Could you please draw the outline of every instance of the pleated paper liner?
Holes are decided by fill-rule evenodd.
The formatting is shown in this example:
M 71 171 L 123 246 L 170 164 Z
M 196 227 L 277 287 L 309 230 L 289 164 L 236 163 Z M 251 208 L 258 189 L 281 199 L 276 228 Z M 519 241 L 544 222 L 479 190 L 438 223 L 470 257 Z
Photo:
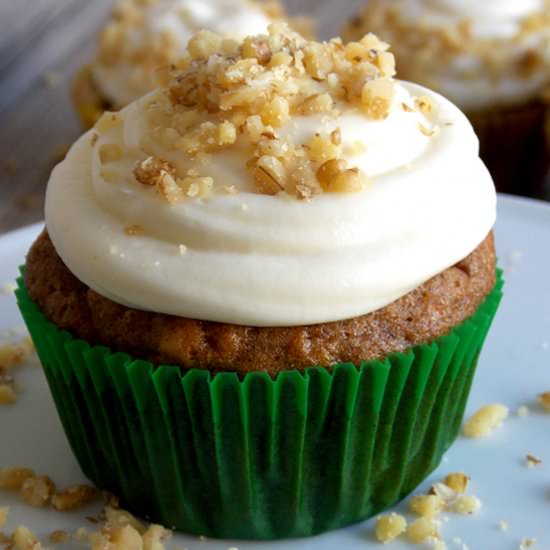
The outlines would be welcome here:
M 547 101 L 537 100 L 522 106 L 505 107 L 467 113 L 480 140 L 480 155 L 490 171 L 498 191 L 539 198 L 543 193 L 546 175 L 550 166 L 550 138 L 545 127 L 547 120 L 549 107 Z
M 116 493 L 126 508 L 140 516 L 186 532 L 221 538 L 268 539 L 308 536 L 357 522 L 390 506 L 411 492 L 437 465 L 459 431 L 478 356 L 501 297 L 502 280 L 499 273 L 497 285 L 474 315 L 446 336 L 379 361 L 369 361 L 358 365 L 340 364 L 329 370 L 321 367 L 282 372 L 274 379 L 262 371 L 247 374 L 241 381 L 234 372 L 215 374 L 196 369 L 184 373 L 174 366 L 159 366 L 80 341 L 48 322 L 28 296 L 21 278 L 17 295 L 19 306 L 33 339 L 70 444 L 86 476 L 99 487 Z

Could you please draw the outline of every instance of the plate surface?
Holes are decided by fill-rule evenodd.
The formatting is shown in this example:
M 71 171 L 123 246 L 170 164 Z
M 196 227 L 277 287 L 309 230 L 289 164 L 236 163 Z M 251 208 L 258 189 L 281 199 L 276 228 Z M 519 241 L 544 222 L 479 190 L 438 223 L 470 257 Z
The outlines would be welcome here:
M 496 230 L 498 254 L 505 273 L 505 295 L 482 355 L 467 410 L 468 415 L 484 404 L 500 401 L 510 407 L 510 417 L 500 429 L 487 439 L 471 440 L 460 437 L 447 454 L 438 470 L 419 488 L 419 492 L 452 471 L 465 471 L 472 479 L 469 492 L 481 499 L 483 506 L 476 515 L 465 517 L 450 513 L 442 515 L 441 535 L 451 550 L 517 550 L 523 538 L 538 539 L 532 550 L 550 550 L 550 414 L 544 414 L 536 403 L 536 395 L 550 388 L 550 205 L 534 201 L 501 196 Z M 16 372 L 22 391 L 16 404 L 0 408 L 0 466 L 25 465 L 51 477 L 61 487 L 85 481 L 66 442 L 42 373 L 34 360 Z M 271 550 L 360 550 L 383 547 L 372 538 L 374 521 L 370 520 L 351 527 L 309 539 L 268 542 L 201 540 L 193 536 L 175 535 L 166 547 L 192 550 L 225 550 L 229 548 Z M 11 513 L 5 532 L 25 523 L 45 541 L 47 534 L 56 529 L 74 530 L 83 526 L 94 529 L 84 516 L 97 514 L 97 507 L 65 513 L 29 508 L 7 493 L 0 493 L 0 505 L 10 505 Z M 0 237 L 0 288 L 13 280 L 30 244 L 41 228 L 40 223 Z M 5 341 L 21 330 L 22 321 L 10 292 L 6 288 L 0 295 L 0 330 Z M 427 546 L 412 545 L 400 540 L 391 544 L 393 550 L 420 549 Z M 539 466 L 527 469 L 525 459 L 528 452 L 544 460 Z M 531 412 L 525 417 L 518 417 L 516 410 L 526 404 Z M 393 511 L 407 514 L 406 505 L 401 503 Z M 501 519 L 510 525 L 504 532 L 499 526 Z M 71 549 L 70 543 L 61 547 Z

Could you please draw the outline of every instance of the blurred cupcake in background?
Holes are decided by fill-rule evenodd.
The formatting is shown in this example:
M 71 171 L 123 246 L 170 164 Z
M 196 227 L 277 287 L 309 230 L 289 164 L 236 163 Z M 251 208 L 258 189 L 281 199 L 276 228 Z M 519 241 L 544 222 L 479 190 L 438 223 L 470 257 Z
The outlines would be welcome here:
M 230 0 L 118 0 L 114 8 L 110 19 L 100 33 L 97 50 L 94 59 L 78 73 L 73 84 L 72 95 L 73 102 L 85 127 L 91 127 L 105 110 L 118 110 L 155 88 L 162 70 L 177 64 L 187 45 L 188 40 L 199 30 L 208 30 L 221 34 L 231 39 L 240 39 L 248 35 L 264 32 L 272 21 L 285 19 L 286 13 L 279 1 Z M 293 28 L 305 35 L 312 34 L 311 20 L 298 16 L 291 21 Z
M 480 155 L 492 173 L 498 190 L 517 194 L 537 196 L 542 190 L 549 163 L 548 145 L 545 133 L 545 122 L 548 109 L 547 86 L 550 76 L 550 1 L 541 0 L 370 0 L 367 5 L 344 29 L 345 38 L 357 40 L 368 30 L 391 42 L 398 62 L 400 78 L 417 82 L 437 90 L 458 105 L 468 116 L 480 138 Z

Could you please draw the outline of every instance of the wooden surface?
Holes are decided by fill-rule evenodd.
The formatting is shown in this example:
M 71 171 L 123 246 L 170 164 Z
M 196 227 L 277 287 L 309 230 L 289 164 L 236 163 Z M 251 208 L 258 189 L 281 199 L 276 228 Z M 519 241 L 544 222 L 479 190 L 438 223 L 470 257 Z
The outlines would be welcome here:
M 43 219 L 44 191 L 49 173 L 66 149 L 83 132 L 68 98 L 68 88 L 75 72 L 90 59 L 94 49 L 97 30 L 105 20 L 112 5 L 112 0 L 0 0 L 0 233 Z M 286 5 L 290 14 L 305 13 L 315 18 L 322 38 L 327 38 L 338 34 L 343 23 L 363 4 L 365 0 L 285 0 Z

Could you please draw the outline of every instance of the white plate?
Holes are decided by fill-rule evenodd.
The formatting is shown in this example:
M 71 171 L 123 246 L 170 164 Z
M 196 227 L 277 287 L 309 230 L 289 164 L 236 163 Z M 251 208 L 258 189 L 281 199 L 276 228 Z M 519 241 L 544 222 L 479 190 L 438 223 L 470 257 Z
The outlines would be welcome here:
M 498 251 L 501 265 L 506 271 L 505 296 L 481 358 L 468 408 L 468 414 L 487 403 L 502 402 L 510 407 L 511 415 L 505 425 L 487 439 L 471 440 L 460 438 L 447 454 L 442 465 L 418 490 L 423 490 L 450 471 L 464 471 L 472 477 L 470 493 L 479 497 L 484 505 L 475 516 L 463 517 L 449 513 L 441 528 L 442 535 L 449 548 L 477 550 L 517 550 L 524 536 L 539 539 L 533 550 L 550 550 L 550 415 L 542 413 L 536 403 L 536 395 L 550 388 L 550 204 L 502 196 L 499 200 L 499 217 L 496 229 Z M 0 466 L 26 465 L 51 476 L 60 487 L 85 481 L 67 445 L 40 369 L 25 365 L 17 376 L 23 390 L 16 405 L 0 408 Z M 176 535 L 169 545 L 192 550 L 225 550 L 229 548 L 271 550 L 355 550 L 382 547 L 373 538 L 373 520 L 313 538 L 289 541 L 259 542 L 200 540 L 194 536 Z M 0 493 L 0 505 L 7 503 L 12 509 L 6 531 L 21 523 L 28 525 L 43 539 L 54 529 L 75 529 L 82 526 L 93 527 L 84 517 L 98 510 L 94 508 L 67 513 L 33 509 L 20 504 L 18 498 Z M 39 230 L 39 224 L 0 237 L 0 286 L 13 279 L 29 245 Z M 22 324 L 13 296 L 4 293 L 0 298 L 0 329 L 9 329 Z M 524 465 L 527 452 L 544 459 L 542 465 L 529 469 Z M 390 546 L 395 550 L 422 549 L 399 540 Z M 522 405 L 529 405 L 529 417 L 521 418 L 514 413 Z M 508 522 L 510 528 L 504 532 L 498 527 L 501 520 Z M 406 513 L 406 505 L 395 506 L 395 511 Z

